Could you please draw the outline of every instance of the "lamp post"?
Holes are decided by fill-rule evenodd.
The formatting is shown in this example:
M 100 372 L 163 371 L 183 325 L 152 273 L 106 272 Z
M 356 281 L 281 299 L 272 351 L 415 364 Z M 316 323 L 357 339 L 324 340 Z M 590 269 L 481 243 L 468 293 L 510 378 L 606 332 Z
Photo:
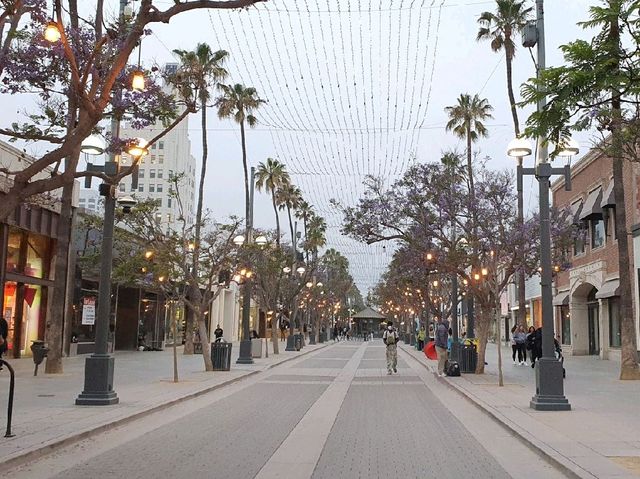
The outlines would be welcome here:
M 298 303 L 297 298 L 294 298 L 294 308 L 290 320 L 290 334 L 287 338 L 287 342 L 286 346 L 285 351 L 294 351 L 298 350 L 296 347 L 294 331 L 295 329 L 295 316 L 297 315 Z M 283 268 L 283 272 L 288 275 L 291 275 L 295 271 L 298 275 L 302 276 L 306 273 L 306 268 L 301 265 L 296 267 L 295 264 L 292 267 L 286 266 Z M 294 241 L 294 255 L 296 255 L 296 245 Z M 297 238 L 297 234 L 293 236 Z

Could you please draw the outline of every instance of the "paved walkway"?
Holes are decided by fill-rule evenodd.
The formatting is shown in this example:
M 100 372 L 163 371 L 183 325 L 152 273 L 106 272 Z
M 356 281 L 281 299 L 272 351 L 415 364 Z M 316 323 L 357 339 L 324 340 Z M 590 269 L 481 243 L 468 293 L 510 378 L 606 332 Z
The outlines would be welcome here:
M 60 375 L 46 375 L 42 364 L 37 377 L 33 376 L 34 365 L 30 358 L 10 361 L 16 372 L 16 383 L 12 431 L 15 437 L 11 438 L 0 437 L 0 462 L 17 463 L 38 455 L 45 451 L 104 430 L 179 401 L 197 396 L 222 386 L 321 348 L 323 345 L 307 346 L 300 352 L 286 352 L 281 341 L 281 354 L 256 360 L 254 365 L 235 365 L 238 354 L 238 344 L 232 344 L 232 366 L 229 372 L 204 372 L 202 355 L 184 356 L 180 347 L 178 353 L 179 383 L 173 383 L 173 361 L 172 350 L 140 352 L 116 352 L 114 388 L 120 399 L 118 406 L 74 406 L 75 399 L 82 390 L 84 382 L 84 356 L 64 358 L 64 373 Z M 6 369 L 0 372 L 0 428 L 4 436 L 9 375 Z
M 532 367 L 514 365 L 510 357 L 511 349 L 503 345 L 504 373 L 505 387 L 498 387 L 497 352 L 495 345 L 488 345 L 486 375 L 465 374 L 461 377 L 440 379 L 448 383 L 540 451 L 544 455 L 557 461 L 579 478 L 628 478 L 640 476 L 640 416 L 639 411 L 640 381 L 618 381 L 619 363 L 612 361 L 604 361 L 591 357 L 566 357 L 565 362 L 567 376 L 565 383 L 565 394 L 572 406 L 572 412 L 538 412 L 529 408 L 529 402 L 535 391 L 535 377 Z M 403 344 L 402 348 L 428 367 L 431 371 L 435 371 L 438 362 L 427 360 L 424 354 Z
M 423 366 L 401 351 L 397 374 L 387 376 L 384 357 L 385 349 L 380 341 L 360 342 L 351 341 L 330 345 L 232 384 L 107 431 L 91 438 L 59 449 L 54 453 L 3 473 L 15 479 L 69 479 L 95 477 L 110 479 L 172 477 L 193 477 L 314 479 L 361 478 L 480 478 L 561 479 L 566 476 L 553 468 L 493 420 L 429 373 Z

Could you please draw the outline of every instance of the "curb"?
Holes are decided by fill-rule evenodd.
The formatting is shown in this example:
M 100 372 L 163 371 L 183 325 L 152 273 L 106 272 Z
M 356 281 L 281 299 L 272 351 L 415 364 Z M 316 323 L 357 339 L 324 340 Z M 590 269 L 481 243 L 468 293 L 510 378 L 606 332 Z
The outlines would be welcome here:
M 298 355 L 287 358 L 277 363 L 271 364 L 260 370 L 249 371 L 241 376 L 231 379 L 222 382 L 165 402 L 146 409 L 104 424 L 99 425 L 54 441 L 47 443 L 25 452 L 19 454 L 6 460 L 2 464 L 6 471 L 22 465 L 30 461 L 49 454 L 60 448 L 70 445 L 135 420 L 139 419 L 168 408 L 187 400 L 194 399 L 215 390 L 228 386 L 264 372 L 288 362 L 322 349 L 327 346 L 326 344 L 311 351 L 301 352 Z
M 463 397 L 505 429 L 515 437 L 527 445 L 532 447 L 534 452 L 550 463 L 568 476 L 577 479 L 597 479 L 597 477 L 584 469 L 574 462 L 563 456 L 540 440 L 522 430 L 515 424 L 491 406 L 482 401 L 464 388 L 454 382 L 438 378 L 442 384 L 443 383 Z M 428 365 L 402 347 L 402 350 L 414 360 L 430 372 L 435 373 Z

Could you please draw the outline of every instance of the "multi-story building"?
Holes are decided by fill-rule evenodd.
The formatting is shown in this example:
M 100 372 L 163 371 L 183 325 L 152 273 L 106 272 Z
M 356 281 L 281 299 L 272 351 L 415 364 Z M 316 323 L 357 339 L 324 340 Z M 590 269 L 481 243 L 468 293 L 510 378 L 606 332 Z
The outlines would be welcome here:
M 631 271 L 620 273 L 618 263 L 618 246 L 615 231 L 615 203 L 613 195 L 612 159 L 593 149 L 572 167 L 572 191 L 564 191 L 564 179 L 559 179 L 552 185 L 553 203 L 560 208 L 569 208 L 571 212 L 570 220 L 583 232 L 577 236 L 570 252 L 571 268 L 558 273 L 555 280 L 556 293 L 554 298 L 556 329 L 565 350 L 575 355 L 598 355 L 603 359 L 618 358 L 621 344 L 619 281 L 621 275 L 632 275 L 635 280 L 635 315 L 637 315 L 638 265 Z M 638 183 L 637 166 L 629 162 L 624 162 L 627 226 L 628 233 L 639 229 L 632 226 L 638 223 L 640 206 L 637 201 Z
M 100 214 L 104 214 L 104 203 L 103 199 L 99 194 L 97 189 L 92 189 L 82 188 L 79 193 L 78 206 L 94 213 Z

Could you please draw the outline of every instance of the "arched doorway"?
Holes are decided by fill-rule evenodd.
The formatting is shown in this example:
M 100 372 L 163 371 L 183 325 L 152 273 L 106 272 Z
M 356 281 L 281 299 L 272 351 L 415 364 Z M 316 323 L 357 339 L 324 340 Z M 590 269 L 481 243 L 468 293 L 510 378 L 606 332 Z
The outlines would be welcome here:
M 600 355 L 600 305 L 599 300 L 595 297 L 598 290 L 593 284 L 585 282 L 577 286 L 572 293 L 570 305 L 571 317 L 572 351 L 574 355 Z

